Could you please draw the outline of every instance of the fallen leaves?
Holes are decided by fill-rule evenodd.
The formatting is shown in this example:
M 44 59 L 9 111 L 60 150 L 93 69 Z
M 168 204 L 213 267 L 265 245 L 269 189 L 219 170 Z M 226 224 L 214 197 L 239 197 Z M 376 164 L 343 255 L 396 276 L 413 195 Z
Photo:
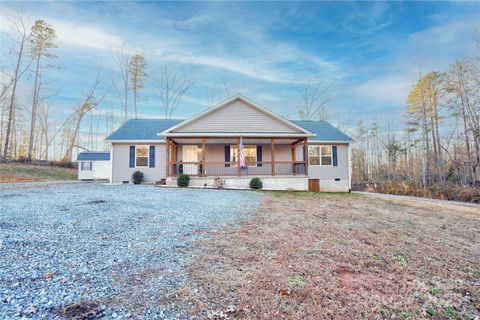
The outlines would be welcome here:
M 208 319 L 217 320 L 224 319 L 228 319 L 233 317 L 239 314 L 240 310 L 235 306 L 231 305 L 226 308 L 227 309 L 222 310 L 218 310 L 208 311 L 207 314 Z
M 291 291 L 292 290 L 286 289 L 279 289 L 278 288 L 277 293 L 283 296 L 290 295 Z

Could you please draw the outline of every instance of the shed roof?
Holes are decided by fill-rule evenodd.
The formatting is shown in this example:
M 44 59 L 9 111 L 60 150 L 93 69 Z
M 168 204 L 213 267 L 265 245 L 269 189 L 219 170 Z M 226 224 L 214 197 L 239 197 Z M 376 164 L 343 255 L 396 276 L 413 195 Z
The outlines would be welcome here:
M 84 152 L 80 152 L 77 158 L 77 161 L 109 161 L 110 159 L 110 152 L 100 151 L 88 151 Z

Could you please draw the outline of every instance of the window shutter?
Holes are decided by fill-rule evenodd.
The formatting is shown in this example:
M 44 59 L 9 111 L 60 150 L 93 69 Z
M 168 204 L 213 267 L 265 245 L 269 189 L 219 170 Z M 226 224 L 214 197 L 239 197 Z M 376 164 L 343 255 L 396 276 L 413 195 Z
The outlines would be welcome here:
M 150 146 L 149 149 L 149 167 L 151 168 L 155 168 L 155 146 Z
M 134 168 L 135 166 L 135 146 L 130 146 L 130 150 L 129 165 L 130 168 Z
M 337 155 L 337 146 L 332 146 L 332 158 L 333 166 L 338 166 Z
M 256 146 L 257 150 L 256 148 L 257 154 L 257 162 L 261 162 L 263 161 L 262 158 L 263 160 L 262 151 L 262 146 L 260 145 L 258 145 Z M 257 167 L 262 167 L 262 164 L 257 163 Z
M 230 161 L 230 147 L 231 146 L 227 145 L 225 147 L 225 153 L 224 151 L 225 157 L 225 162 L 231 162 Z M 225 167 L 230 167 L 230 164 L 225 163 Z

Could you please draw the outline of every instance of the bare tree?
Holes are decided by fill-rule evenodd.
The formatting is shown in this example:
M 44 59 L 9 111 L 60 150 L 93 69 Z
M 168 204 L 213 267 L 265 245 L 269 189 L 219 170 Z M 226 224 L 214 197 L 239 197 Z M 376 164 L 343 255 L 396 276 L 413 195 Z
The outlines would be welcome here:
M 96 108 L 101 102 L 107 93 L 107 92 L 100 96 L 98 95 L 97 91 L 99 86 L 102 81 L 99 74 L 98 74 L 94 83 L 91 88 L 85 96 L 85 97 L 78 107 L 76 107 L 70 118 L 69 127 L 73 129 L 67 137 L 67 145 L 66 150 L 61 160 L 67 162 L 71 161 L 73 149 L 76 145 L 78 140 L 78 136 L 81 123 L 84 116 L 89 112 Z
M 182 98 L 194 85 L 194 79 L 183 73 L 181 73 L 176 65 L 168 64 L 163 66 L 155 79 L 159 87 L 159 93 L 160 99 L 164 112 L 165 119 L 170 119 L 177 108 Z
M 148 76 L 146 69 L 147 65 L 144 57 L 140 55 L 136 54 L 131 58 L 129 62 L 129 66 L 128 70 L 130 79 L 130 89 L 133 93 L 134 110 L 135 114 L 135 118 L 138 118 L 137 100 L 141 97 L 140 94 L 140 90 L 144 88 L 144 81 Z
M 117 82 L 114 78 L 113 84 L 116 94 L 120 102 L 121 106 L 123 110 L 124 119 L 127 120 L 128 118 L 128 108 L 130 85 L 130 76 L 129 72 L 130 62 L 132 58 L 130 54 L 125 50 L 123 50 L 116 54 L 115 59 L 118 75 L 119 80 Z
M 13 51 L 16 56 L 16 61 L 14 64 L 14 73 L 11 78 L 12 84 L 11 83 L 12 89 L 10 95 L 10 101 L 8 107 L 8 114 L 6 134 L 4 147 L 3 158 L 7 160 L 9 153 L 9 147 L 11 135 L 11 132 L 14 126 L 14 121 L 16 94 L 17 85 L 24 72 L 29 68 L 31 60 L 24 65 L 24 52 L 26 46 L 30 40 L 30 35 L 29 28 L 25 21 L 23 12 L 21 10 L 17 10 L 16 14 L 10 20 L 16 31 L 16 39 L 11 39 L 14 43 Z
M 309 80 L 301 86 L 298 92 L 302 100 L 301 104 L 298 107 L 299 116 L 304 120 L 325 120 L 328 116 L 327 104 L 330 100 L 327 96 L 328 92 L 332 86 L 321 83 L 317 82 L 313 82 Z
M 35 61 L 35 79 L 31 115 L 31 121 L 29 142 L 28 151 L 28 161 L 32 161 L 32 156 L 33 148 L 38 105 L 39 101 L 41 82 L 42 58 L 46 58 L 48 59 L 55 58 L 55 56 L 49 52 L 49 49 L 56 48 L 54 41 L 56 37 L 54 29 L 43 20 L 37 20 L 31 29 L 30 47 L 31 53 Z

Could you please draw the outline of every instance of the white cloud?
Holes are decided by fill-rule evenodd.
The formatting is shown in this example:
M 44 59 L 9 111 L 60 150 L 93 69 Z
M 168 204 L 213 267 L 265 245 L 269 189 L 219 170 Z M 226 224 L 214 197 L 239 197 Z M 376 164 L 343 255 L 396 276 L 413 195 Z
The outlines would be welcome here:
M 53 19 L 49 18 L 48 21 L 56 31 L 59 42 L 63 42 L 67 44 L 78 46 L 83 48 L 87 48 L 103 50 L 119 50 L 125 42 L 122 38 L 93 25 L 84 25 L 70 22 L 65 20 Z
M 378 103 L 401 105 L 404 105 L 407 97 L 412 85 L 415 83 L 415 76 L 407 74 L 395 74 L 393 75 L 388 75 L 375 78 L 364 82 L 352 87 L 350 93 L 356 96 L 369 99 L 370 101 Z
M 200 65 L 220 68 L 246 76 L 255 79 L 264 80 L 274 82 L 285 82 L 281 75 L 271 71 L 266 70 L 260 66 L 256 65 L 254 61 L 243 60 L 238 62 L 231 58 L 216 56 L 200 56 L 181 54 L 165 54 L 160 57 L 164 60 L 184 64 Z

